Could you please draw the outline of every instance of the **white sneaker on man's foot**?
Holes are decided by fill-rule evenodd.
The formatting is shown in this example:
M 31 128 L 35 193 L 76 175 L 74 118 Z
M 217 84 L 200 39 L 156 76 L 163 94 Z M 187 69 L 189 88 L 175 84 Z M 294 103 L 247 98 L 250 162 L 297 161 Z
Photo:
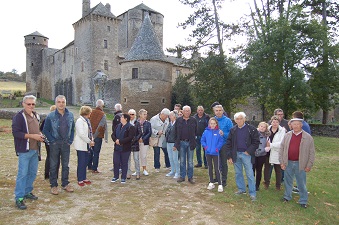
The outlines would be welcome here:
M 143 175 L 148 176 L 149 174 L 146 169 L 145 171 L 144 169 L 143 174 Z
M 134 176 L 137 176 L 137 173 L 135 172 L 132 174 L 130 175 Z
M 218 192 L 223 192 L 223 186 L 222 185 L 218 185 Z
M 160 169 L 155 169 L 156 174 L 157 173 L 160 172 Z
M 209 183 L 209 184 L 207 188 L 208 190 L 212 190 L 215 186 L 214 183 Z

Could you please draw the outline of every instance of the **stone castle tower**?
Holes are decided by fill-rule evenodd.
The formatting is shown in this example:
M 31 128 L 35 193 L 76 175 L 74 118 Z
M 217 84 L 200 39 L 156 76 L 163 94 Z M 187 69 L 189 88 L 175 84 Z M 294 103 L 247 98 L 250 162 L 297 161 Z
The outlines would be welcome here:
M 25 45 L 27 49 L 26 63 L 27 81 L 27 90 L 47 99 L 54 99 L 57 95 L 62 94 L 66 96 L 68 104 L 79 105 L 94 105 L 98 98 L 104 99 L 108 108 L 113 108 L 114 104 L 121 103 L 124 110 L 145 108 L 151 115 L 156 113 L 165 107 L 170 107 L 171 90 L 177 75 L 189 72 L 189 68 L 183 65 L 181 59 L 164 55 L 163 48 L 163 15 L 150 8 L 143 3 L 116 17 L 111 11 L 111 5 L 99 3 L 91 9 L 89 0 L 82 0 L 82 17 L 73 24 L 74 32 L 74 40 L 61 49 L 48 48 L 48 38 L 37 32 L 25 36 Z
M 36 31 L 36 32 L 33 33 L 25 36 L 26 58 L 26 90 L 28 90 L 33 91 L 39 98 L 42 90 L 41 76 L 42 70 L 42 57 L 43 49 L 48 48 L 48 38 Z

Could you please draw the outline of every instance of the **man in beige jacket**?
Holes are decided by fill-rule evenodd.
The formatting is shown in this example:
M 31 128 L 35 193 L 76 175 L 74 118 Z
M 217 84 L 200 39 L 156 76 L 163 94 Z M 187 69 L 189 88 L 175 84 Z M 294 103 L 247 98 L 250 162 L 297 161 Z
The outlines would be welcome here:
M 290 122 L 293 130 L 287 133 L 282 141 L 281 145 L 281 149 L 279 155 L 279 160 L 282 168 L 285 172 L 284 185 L 285 183 L 285 191 L 283 199 L 284 202 L 289 202 L 292 198 L 293 179 L 295 175 L 300 194 L 299 203 L 302 208 L 307 208 L 308 196 L 306 185 L 306 173 L 310 171 L 313 165 L 315 157 L 315 152 L 314 141 L 311 135 L 306 132 L 302 130 L 302 119 L 297 118 L 293 118 Z

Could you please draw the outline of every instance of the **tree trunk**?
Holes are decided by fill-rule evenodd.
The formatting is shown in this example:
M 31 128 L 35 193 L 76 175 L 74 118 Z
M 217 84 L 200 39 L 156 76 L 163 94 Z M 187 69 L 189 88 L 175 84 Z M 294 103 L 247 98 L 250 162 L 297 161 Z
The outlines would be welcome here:
M 219 48 L 219 52 L 222 57 L 224 54 L 223 48 L 222 45 L 222 41 L 220 32 L 220 28 L 218 16 L 216 4 L 215 0 L 213 0 L 214 12 L 215 21 L 217 33 L 218 42 Z
M 329 112 L 328 111 L 324 111 L 323 109 L 323 115 L 321 116 L 323 116 L 322 120 L 322 124 L 327 124 L 327 120 Z

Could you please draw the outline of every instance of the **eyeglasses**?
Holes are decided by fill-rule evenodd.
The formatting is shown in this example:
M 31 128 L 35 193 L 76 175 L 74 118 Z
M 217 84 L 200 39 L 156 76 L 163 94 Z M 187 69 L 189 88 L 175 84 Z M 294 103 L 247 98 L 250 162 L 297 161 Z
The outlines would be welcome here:
M 33 103 L 25 103 L 26 105 L 31 106 L 35 106 L 37 104 Z
M 130 114 L 128 115 L 134 116 L 136 114 Z
M 279 116 L 283 116 L 285 114 L 276 114 Z

